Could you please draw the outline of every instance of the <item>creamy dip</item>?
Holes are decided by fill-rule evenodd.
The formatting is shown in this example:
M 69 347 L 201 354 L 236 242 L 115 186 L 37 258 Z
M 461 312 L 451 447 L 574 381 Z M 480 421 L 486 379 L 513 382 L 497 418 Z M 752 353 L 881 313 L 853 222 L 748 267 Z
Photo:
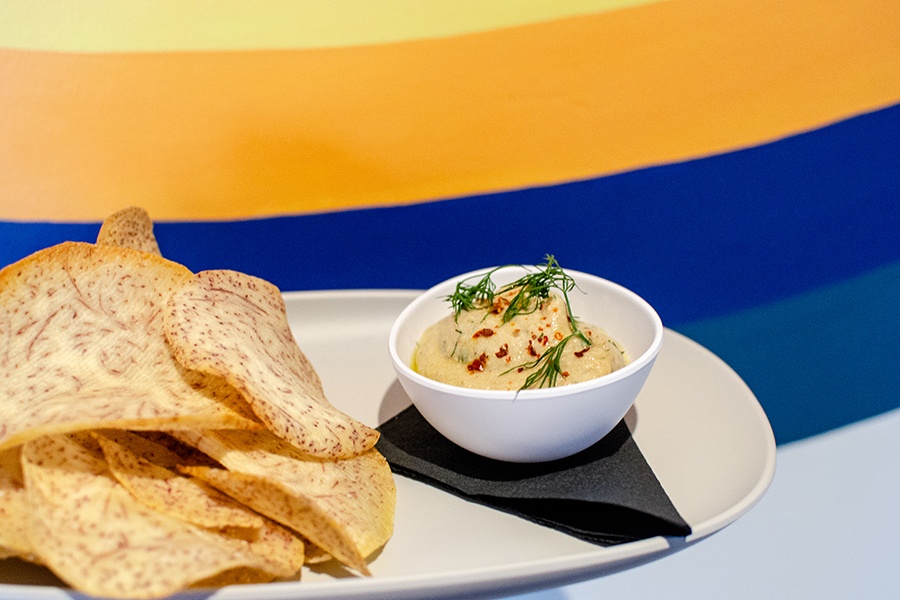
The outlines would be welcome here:
M 531 367 L 527 367 L 573 333 L 564 301 L 554 294 L 538 302 L 533 311 L 517 314 L 508 322 L 503 322 L 505 307 L 518 290 L 514 289 L 499 296 L 491 306 L 461 311 L 458 316 L 450 315 L 428 328 L 418 342 L 412 362 L 413 368 L 424 376 L 448 384 L 470 388 L 500 390 L 522 390 L 528 376 L 543 366 L 546 360 Z M 568 340 L 562 350 L 559 361 L 560 373 L 556 381 L 557 386 L 581 382 L 605 375 L 626 365 L 628 360 L 623 349 L 599 327 L 576 321 L 578 328 L 592 342 L 589 346 L 576 336 Z

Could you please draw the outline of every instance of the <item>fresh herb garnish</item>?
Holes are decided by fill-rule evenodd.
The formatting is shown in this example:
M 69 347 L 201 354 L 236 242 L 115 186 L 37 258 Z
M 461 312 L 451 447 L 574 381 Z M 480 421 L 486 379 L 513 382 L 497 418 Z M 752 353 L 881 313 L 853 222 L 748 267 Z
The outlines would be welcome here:
M 493 273 L 502 267 L 498 267 L 486 273 L 474 284 L 468 283 L 473 277 L 462 280 L 457 283 L 454 293 L 446 297 L 454 311 L 454 318 L 458 318 L 459 314 L 464 311 L 473 310 L 493 304 L 496 286 L 492 280 Z
M 536 272 L 529 273 L 511 283 L 504 285 L 498 289 L 492 278 L 493 274 L 502 267 L 498 267 L 480 276 L 474 276 L 458 282 L 453 294 L 446 297 L 454 311 L 454 317 L 458 319 L 460 312 L 480 309 L 491 310 L 502 295 L 513 290 L 518 290 L 502 310 L 502 322 L 507 323 L 519 315 L 531 313 L 539 309 L 544 300 L 548 299 L 552 290 L 558 290 L 562 296 L 573 332 L 551 347 L 535 360 L 514 367 L 504 372 L 538 369 L 527 377 L 520 390 L 535 387 L 555 387 L 559 375 L 566 376 L 560 365 L 563 349 L 571 339 L 577 337 L 587 346 L 591 345 L 589 338 L 579 329 L 571 308 L 568 293 L 576 287 L 574 279 L 563 270 L 552 255 L 546 255 L 545 264 L 538 266 Z
M 566 274 L 552 255 L 546 255 L 545 264 L 537 267 L 537 271 L 527 274 L 513 282 L 505 285 L 498 289 L 492 278 L 494 273 L 503 267 L 497 267 L 482 275 L 478 275 L 459 281 L 453 293 L 445 298 L 450 302 L 456 318 L 463 311 L 488 308 L 493 306 L 496 298 L 514 289 L 518 289 L 518 293 L 508 302 L 502 317 L 504 324 L 519 315 L 533 312 L 539 308 L 542 301 L 548 298 L 552 289 L 558 289 L 563 295 L 569 308 L 567 293 L 576 287 L 574 280 Z M 475 284 L 469 282 L 477 278 Z
M 534 360 L 512 368 L 502 374 L 508 373 L 514 370 L 520 371 L 537 368 L 535 372 L 528 375 L 520 390 L 535 387 L 555 387 L 559 375 L 568 376 L 561 368 L 561 362 L 563 351 L 567 343 L 575 337 L 579 337 L 590 346 L 590 341 L 578 332 L 565 337 Z

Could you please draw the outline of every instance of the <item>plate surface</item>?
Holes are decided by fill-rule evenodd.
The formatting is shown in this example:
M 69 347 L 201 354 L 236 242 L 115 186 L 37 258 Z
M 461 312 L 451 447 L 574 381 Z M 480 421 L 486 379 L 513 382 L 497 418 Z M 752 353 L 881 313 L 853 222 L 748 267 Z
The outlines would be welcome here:
M 338 571 L 303 569 L 303 581 L 223 588 L 210 593 L 187 593 L 180 597 L 241 600 L 363 598 L 370 599 L 435 598 L 471 594 L 502 595 L 565 584 L 637 566 L 689 546 L 730 524 L 753 506 L 767 490 L 775 471 L 775 443 L 769 422 L 748 386 L 723 362 L 700 345 L 668 329 L 653 372 L 626 419 L 641 450 L 679 511 L 695 532 L 685 540 L 658 537 L 612 547 L 598 547 L 532 523 L 452 496 L 420 483 L 398 477 L 395 536 L 371 562 L 372 578 L 357 578 Z M 318 370 L 330 400 L 341 409 L 374 427 L 410 404 L 393 373 L 387 349 L 387 337 L 395 316 L 418 294 L 412 291 L 330 291 L 285 293 L 290 322 L 298 342 Z M 31 600 L 74 597 L 47 570 L 15 560 L 0 561 L 0 598 Z

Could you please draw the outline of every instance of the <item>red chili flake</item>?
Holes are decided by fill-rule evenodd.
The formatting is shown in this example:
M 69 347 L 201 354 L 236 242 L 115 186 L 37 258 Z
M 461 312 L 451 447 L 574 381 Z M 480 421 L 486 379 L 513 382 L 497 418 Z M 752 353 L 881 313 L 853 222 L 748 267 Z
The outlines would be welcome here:
M 484 371 L 485 365 L 487 358 L 486 354 L 482 353 L 479 357 L 473 360 L 466 368 L 471 372 L 480 372 Z
M 494 314 L 498 314 L 504 311 L 509 304 L 509 300 L 501 297 L 498 297 L 494 302 L 492 306 L 491 313 Z
M 579 351 L 575 351 L 574 354 L 577 358 L 581 358 L 590 348 L 591 347 L 587 347 Z
M 528 347 L 527 350 L 528 354 L 536 358 L 540 356 L 540 353 L 539 353 L 535 350 L 533 346 L 533 342 L 529 341 Z
M 562 371 L 561 374 L 562 376 L 567 378 L 569 376 L 569 372 L 567 371 Z
M 489 328 L 484 328 L 472 334 L 473 339 L 481 337 L 489 337 L 495 334 L 495 331 Z
M 508 355 L 508 344 L 504 343 L 495 354 L 496 358 L 501 358 Z
M 561 341 L 564 337 L 564 336 L 561 331 L 557 331 L 556 333 L 555 331 L 554 337 L 557 341 Z
M 539 340 L 541 344 L 545 346 L 547 345 L 549 341 L 549 337 L 547 335 L 543 335 Z

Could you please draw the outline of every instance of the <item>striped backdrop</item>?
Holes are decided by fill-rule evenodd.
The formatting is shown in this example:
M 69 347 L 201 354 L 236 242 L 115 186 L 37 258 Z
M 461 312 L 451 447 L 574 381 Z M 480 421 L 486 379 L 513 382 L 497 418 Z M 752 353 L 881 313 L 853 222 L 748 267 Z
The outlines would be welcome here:
M 155 220 L 162 253 L 194 269 L 233 268 L 266 278 L 284 289 L 421 288 L 458 273 L 493 264 L 538 261 L 551 252 L 564 266 L 595 273 L 631 287 L 656 306 L 666 324 L 706 345 L 732 365 L 758 395 L 782 444 L 900 407 L 900 27 L 900 3 L 883 1 L 578 0 L 560 4 L 534 1 L 398 0 L 151 2 L 13 0 L 0 4 L 0 266 L 61 240 L 93 240 L 103 216 L 127 205 L 143 205 Z

